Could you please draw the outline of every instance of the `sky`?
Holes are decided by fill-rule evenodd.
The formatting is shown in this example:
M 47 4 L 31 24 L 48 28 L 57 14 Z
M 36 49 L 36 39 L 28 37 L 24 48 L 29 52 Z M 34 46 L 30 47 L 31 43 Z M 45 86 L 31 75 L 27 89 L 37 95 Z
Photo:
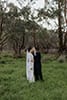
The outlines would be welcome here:
M 49 23 L 51 23 L 49 26 L 46 21 L 40 22 L 39 24 L 45 28 L 51 29 L 55 29 L 56 28 L 55 21 L 56 20 L 52 20 L 48 19 Z M 31 7 L 33 12 L 36 8 L 37 9 L 43 8 L 45 4 L 44 5 L 44 0 L 36 0 L 36 3 L 32 6 Z M 17 1 L 18 0 L 8 0 L 8 2 L 11 2 L 20 7 L 20 6 Z M 29 1 L 24 4 L 22 5 L 25 5 L 30 1 L 28 0 L 26 1 Z M 51 1 L 52 0 L 50 0 L 50 1 Z M 57 20 L 56 21 L 57 23 Z
M 33 5 L 33 8 L 43 8 L 44 6 L 44 0 L 36 0 L 36 4 Z M 17 0 L 8 0 L 8 2 L 10 2 L 14 3 L 14 4 L 19 6 Z M 26 2 L 26 5 L 29 1 L 30 0 L 27 0 L 28 2 Z

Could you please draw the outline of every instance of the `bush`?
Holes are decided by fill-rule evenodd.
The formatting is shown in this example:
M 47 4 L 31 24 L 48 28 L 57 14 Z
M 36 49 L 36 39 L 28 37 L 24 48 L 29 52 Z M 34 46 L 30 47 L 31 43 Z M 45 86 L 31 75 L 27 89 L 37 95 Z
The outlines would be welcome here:
M 61 63 L 66 61 L 66 55 L 60 55 L 58 59 L 59 62 Z
M 42 59 L 43 64 L 44 62 L 48 62 L 51 61 L 56 60 L 57 56 L 55 55 L 49 54 L 47 54 L 43 56 Z

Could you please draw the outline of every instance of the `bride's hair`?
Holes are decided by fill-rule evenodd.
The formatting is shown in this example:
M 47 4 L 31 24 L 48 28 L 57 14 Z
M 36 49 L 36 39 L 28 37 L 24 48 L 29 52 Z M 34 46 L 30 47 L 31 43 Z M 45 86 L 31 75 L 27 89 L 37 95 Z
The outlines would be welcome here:
M 29 47 L 28 50 L 29 53 L 32 48 L 30 47 Z

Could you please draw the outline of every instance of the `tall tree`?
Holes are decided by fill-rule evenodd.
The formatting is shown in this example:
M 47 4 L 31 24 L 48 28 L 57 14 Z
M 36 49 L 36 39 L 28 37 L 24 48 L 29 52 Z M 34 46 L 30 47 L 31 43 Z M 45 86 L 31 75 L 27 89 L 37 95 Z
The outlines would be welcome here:
M 35 0 L 31 0 L 27 1 L 27 0 L 26 1 L 22 0 L 17 0 L 21 7 L 22 8 L 21 11 L 23 17 L 25 22 L 26 22 L 26 27 L 28 24 L 28 29 L 27 30 L 29 31 L 28 35 L 30 32 L 33 39 L 33 44 L 35 47 L 36 43 L 35 44 L 36 41 L 36 35 L 35 37 L 37 29 L 38 26 L 35 20 L 36 19 L 33 15 L 32 11 L 31 10 L 31 4 L 32 6 L 35 2 Z M 23 3 L 24 3 L 27 2 L 27 3 L 23 8 Z
M 59 43 L 58 41 L 59 47 L 59 52 L 62 53 L 65 49 L 66 47 L 67 35 L 66 36 L 67 32 L 65 32 L 67 26 L 67 17 L 66 19 L 67 13 L 67 9 L 66 4 L 67 6 L 67 1 L 65 0 L 50 0 L 52 1 L 48 0 L 46 0 L 48 1 L 44 0 L 46 5 L 45 5 L 43 9 L 39 10 L 38 17 L 39 15 L 40 20 L 38 21 L 41 21 L 45 19 L 46 20 L 51 19 L 52 21 L 52 19 L 56 20 L 57 18 L 58 24 L 57 22 L 58 31 L 58 35 Z M 49 21 L 48 22 L 49 24 Z M 65 36 L 64 34 L 65 33 Z
M 61 22 L 62 20 L 61 9 L 62 11 L 61 6 L 62 8 L 61 3 L 62 5 L 61 0 L 58 0 L 58 30 L 59 34 L 58 32 L 59 36 L 59 52 L 62 53 L 63 51 L 63 38 L 62 27 L 61 28 L 62 23 Z
M 7 13 L 7 18 L 6 22 L 7 20 L 6 28 L 8 32 L 9 36 L 9 41 L 11 45 L 12 49 L 13 48 L 15 58 L 16 57 L 21 57 L 21 51 L 23 47 L 24 49 L 25 35 L 25 26 L 24 22 L 21 18 L 21 14 L 19 9 L 13 4 L 12 3 L 8 5 L 9 9 L 9 11 Z M 9 28 L 8 29 L 8 27 L 9 27 Z
M 5 29 L 6 23 L 5 24 L 6 12 L 6 7 L 3 5 L 7 3 L 4 1 L 0 1 L 0 51 L 2 51 L 4 46 L 8 43 L 7 42 L 8 37 L 7 33 Z

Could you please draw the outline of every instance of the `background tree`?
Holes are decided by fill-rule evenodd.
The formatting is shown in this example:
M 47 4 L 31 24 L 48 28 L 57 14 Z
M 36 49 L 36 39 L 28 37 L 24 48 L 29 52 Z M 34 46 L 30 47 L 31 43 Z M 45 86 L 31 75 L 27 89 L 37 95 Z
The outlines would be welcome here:
M 3 5 L 7 3 L 3 1 L 4 2 L 0 1 L 0 51 L 2 51 L 4 47 L 5 45 L 6 47 L 8 37 L 7 32 L 5 28 L 6 24 L 5 22 L 6 14 L 6 7 Z
M 43 9 L 39 10 L 39 11 L 38 15 L 40 19 L 38 20 L 41 21 L 45 19 L 48 23 L 49 24 L 51 23 L 47 20 L 49 19 L 54 20 L 52 19 L 56 20 L 57 18 L 58 24 L 57 22 L 56 26 L 58 30 L 57 33 L 58 31 L 58 43 L 59 49 L 59 53 L 61 53 L 66 50 L 64 49 L 67 48 L 66 46 L 66 42 L 67 38 L 66 39 L 67 35 L 66 37 L 66 31 L 65 33 L 66 27 L 67 25 L 65 25 L 66 21 L 66 0 L 62 1 L 64 0 L 56 0 L 48 1 L 50 0 L 47 1 L 45 0 L 46 3 L 44 4 L 46 4 Z M 52 3 L 52 5 L 49 4 Z M 54 5 L 56 6 L 53 6 Z
M 58 48 L 59 52 L 61 53 L 65 51 L 66 51 L 67 47 L 67 15 L 66 9 L 67 11 L 66 2 L 67 4 L 66 0 L 45 0 L 44 7 L 42 8 L 32 10 L 32 5 L 33 7 L 36 2 L 35 0 L 28 0 L 30 1 L 24 0 L 17 0 L 19 4 L 19 6 L 14 4 L 0 1 L 0 33 L 0 49 L 2 50 L 5 45 L 7 44 L 6 48 L 8 47 L 11 51 L 11 49 L 13 50 L 16 57 L 20 57 L 22 49 L 23 49 L 30 45 L 35 46 L 35 45 L 39 45 L 41 48 L 46 49 L 54 48 Z M 47 28 L 49 26 L 53 26 L 52 24 L 54 24 L 56 26 L 53 30 L 53 27 L 50 29 Z M 46 24 L 47 22 L 47 26 L 45 29 Z M 51 21 L 54 22 L 54 23 L 49 22 Z M 5 5 L 6 3 L 6 7 Z M 41 23 L 43 24 L 40 24 Z
M 7 21 L 6 19 L 7 23 L 6 28 L 7 28 L 9 36 L 9 40 L 8 41 L 10 42 L 12 49 L 13 47 L 15 57 L 21 57 L 21 52 L 22 48 L 24 48 L 25 34 L 25 26 L 24 22 L 21 18 L 21 14 L 19 9 L 14 5 L 12 4 L 7 5 L 9 6 L 9 11 L 7 13 Z

